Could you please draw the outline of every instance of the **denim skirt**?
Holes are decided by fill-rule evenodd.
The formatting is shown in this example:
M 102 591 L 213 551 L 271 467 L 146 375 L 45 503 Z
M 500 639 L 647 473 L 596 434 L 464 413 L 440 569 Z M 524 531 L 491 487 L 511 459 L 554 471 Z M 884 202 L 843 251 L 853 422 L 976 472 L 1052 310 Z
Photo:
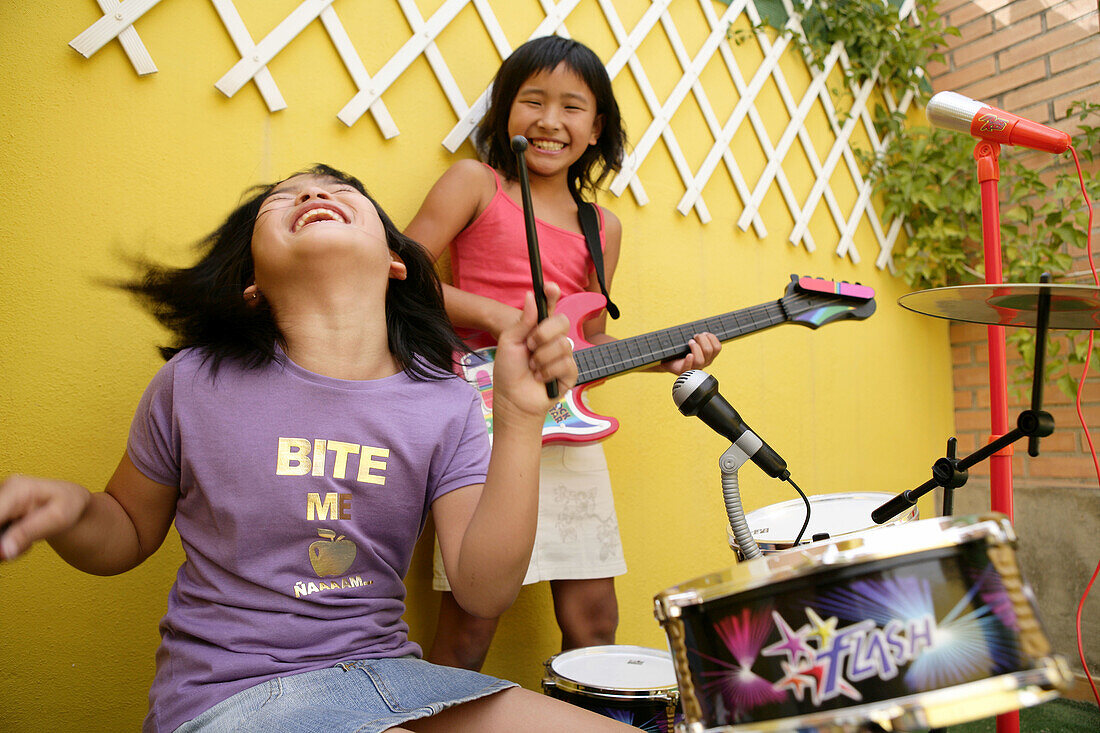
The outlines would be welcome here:
M 236 694 L 179 727 L 175 733 L 218 733 L 231 731 L 265 733 L 312 733 L 322 731 L 354 733 L 379 733 L 407 721 L 431 716 L 449 707 L 484 697 L 511 687 L 516 684 L 467 670 L 435 665 L 414 657 L 344 661 L 330 668 L 272 679 Z

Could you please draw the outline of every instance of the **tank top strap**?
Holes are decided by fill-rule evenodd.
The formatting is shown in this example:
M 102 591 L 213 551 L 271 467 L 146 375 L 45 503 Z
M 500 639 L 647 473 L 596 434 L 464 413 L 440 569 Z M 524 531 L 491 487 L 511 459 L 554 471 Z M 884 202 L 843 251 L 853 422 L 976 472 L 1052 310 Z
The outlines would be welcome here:
M 502 193 L 503 189 L 501 181 L 499 175 L 498 171 L 494 168 L 486 163 L 482 162 L 482 164 L 491 171 L 494 177 L 496 188 L 496 194 Z

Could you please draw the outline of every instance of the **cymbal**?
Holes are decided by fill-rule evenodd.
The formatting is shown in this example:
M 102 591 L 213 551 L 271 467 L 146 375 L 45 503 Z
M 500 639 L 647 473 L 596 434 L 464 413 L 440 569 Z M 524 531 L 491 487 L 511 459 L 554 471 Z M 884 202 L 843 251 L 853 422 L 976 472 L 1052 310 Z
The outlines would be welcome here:
M 899 298 L 899 305 L 917 313 L 959 321 L 1004 326 L 1037 327 L 1039 296 L 1045 290 L 1050 295 L 1049 329 L 1081 329 L 1088 330 L 1100 328 L 1100 289 L 1094 286 L 1041 283 L 1005 283 L 945 287 L 912 292 Z

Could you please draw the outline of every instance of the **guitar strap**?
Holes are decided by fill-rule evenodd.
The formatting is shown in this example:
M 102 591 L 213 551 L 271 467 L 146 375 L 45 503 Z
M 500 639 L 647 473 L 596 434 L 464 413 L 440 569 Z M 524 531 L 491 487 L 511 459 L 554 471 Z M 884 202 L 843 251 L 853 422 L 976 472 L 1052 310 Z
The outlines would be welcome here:
M 599 237 L 599 228 L 598 215 L 595 204 L 578 200 L 578 214 L 582 231 L 584 235 L 589 253 L 593 261 L 598 282 L 600 289 L 606 300 L 606 309 L 609 316 L 613 319 L 619 318 L 619 308 L 611 301 L 606 287 L 603 264 L 603 255 Z

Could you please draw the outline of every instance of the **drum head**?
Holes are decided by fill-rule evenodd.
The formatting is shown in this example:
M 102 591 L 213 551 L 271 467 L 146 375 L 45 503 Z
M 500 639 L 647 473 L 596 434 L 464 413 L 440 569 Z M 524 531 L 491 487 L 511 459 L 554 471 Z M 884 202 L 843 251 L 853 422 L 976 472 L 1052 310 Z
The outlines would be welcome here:
M 570 681 L 585 689 L 625 692 L 656 691 L 675 687 L 677 683 L 671 656 L 668 652 L 639 646 L 619 645 L 605 645 L 571 650 L 554 656 L 547 663 L 549 671 L 558 678 Z
M 871 529 L 877 526 L 871 517 L 872 511 L 893 497 L 893 494 L 877 492 L 857 492 L 810 496 L 811 516 L 809 525 L 803 536 L 803 542 L 808 542 L 815 534 L 826 533 L 832 538 L 845 534 Z M 793 543 L 805 520 L 805 504 L 800 498 L 760 508 L 746 514 L 746 520 L 754 538 L 759 542 L 789 545 Z M 916 506 L 910 511 L 900 516 L 896 521 L 906 521 L 916 518 Z

